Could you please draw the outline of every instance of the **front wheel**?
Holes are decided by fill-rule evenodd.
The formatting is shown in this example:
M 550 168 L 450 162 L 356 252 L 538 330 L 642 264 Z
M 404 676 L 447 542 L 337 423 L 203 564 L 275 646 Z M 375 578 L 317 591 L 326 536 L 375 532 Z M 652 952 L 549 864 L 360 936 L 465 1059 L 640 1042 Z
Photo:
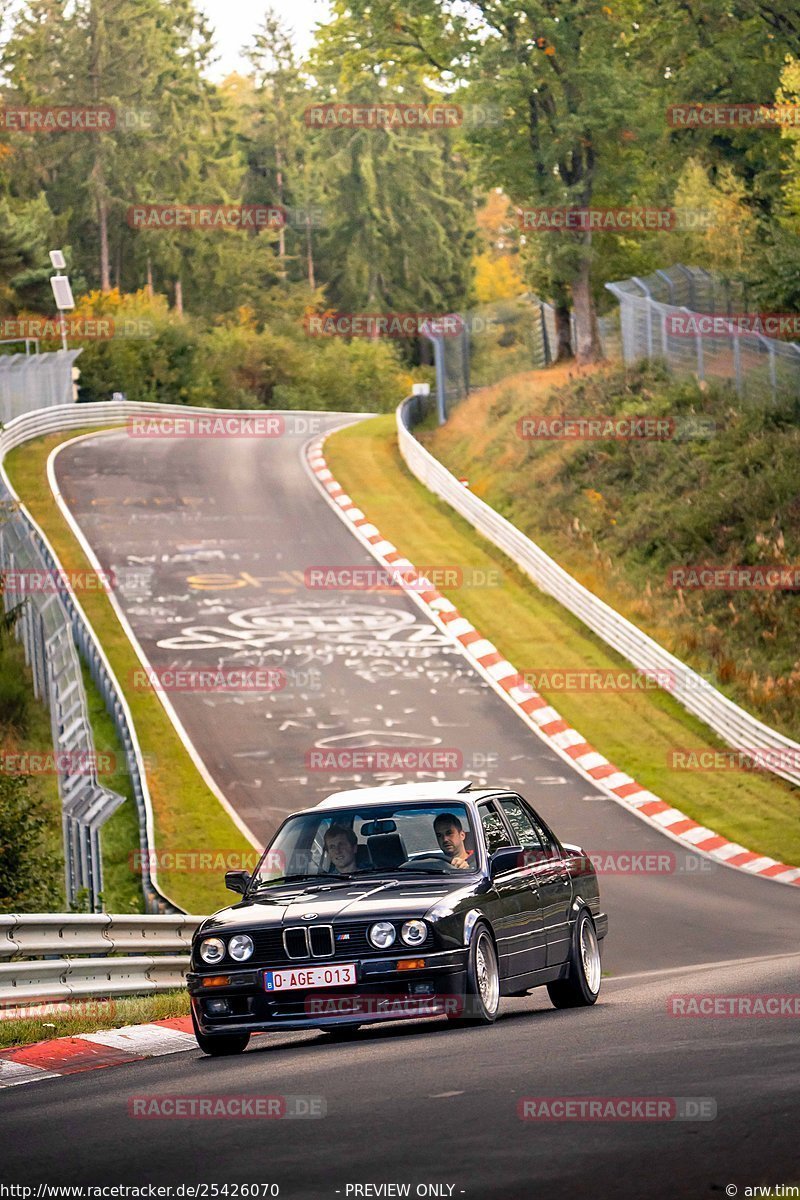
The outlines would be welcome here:
M 212 1056 L 226 1056 L 241 1053 L 246 1049 L 250 1039 L 250 1034 L 234 1034 L 211 1036 L 204 1035 L 199 1029 L 194 1013 L 192 1012 L 193 1031 L 199 1047 L 203 1053 Z
M 598 997 L 601 984 L 601 962 L 599 944 L 593 919 L 587 909 L 582 908 L 576 920 L 569 959 L 569 972 L 567 978 L 548 983 L 547 988 L 551 1001 L 556 1008 L 568 1008 L 594 1005 Z
M 467 984 L 463 1000 L 463 1011 L 450 1018 L 456 1024 L 470 1025 L 475 1024 L 481 1025 L 494 1023 L 499 1010 L 500 994 L 498 960 L 493 940 L 486 926 L 480 924 L 474 932 L 470 946 L 467 968 Z

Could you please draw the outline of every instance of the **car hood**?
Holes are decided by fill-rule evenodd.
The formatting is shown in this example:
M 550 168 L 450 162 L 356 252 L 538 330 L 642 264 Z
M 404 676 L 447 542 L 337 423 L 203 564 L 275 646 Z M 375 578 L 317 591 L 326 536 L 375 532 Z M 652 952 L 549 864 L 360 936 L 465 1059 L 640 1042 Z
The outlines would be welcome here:
M 474 888 L 480 882 L 475 878 L 467 888 L 463 880 L 434 879 L 410 881 L 384 880 L 292 885 L 274 889 L 257 899 L 247 900 L 219 911 L 204 921 L 199 930 L 204 934 L 231 929 L 242 930 L 254 927 L 260 928 L 302 922 L 312 912 L 319 921 L 374 919 L 400 917 L 422 917 L 434 906 Z

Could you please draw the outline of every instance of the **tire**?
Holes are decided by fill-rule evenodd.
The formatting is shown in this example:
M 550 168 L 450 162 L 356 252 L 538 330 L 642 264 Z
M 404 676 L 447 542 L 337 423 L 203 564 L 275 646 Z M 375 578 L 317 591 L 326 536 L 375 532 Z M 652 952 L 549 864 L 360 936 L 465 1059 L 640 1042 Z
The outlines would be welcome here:
M 202 1034 L 198 1027 L 194 1012 L 192 1012 L 192 1019 L 194 1034 L 199 1047 L 204 1054 L 214 1057 L 221 1056 L 227 1056 L 244 1052 L 250 1040 L 250 1034 L 236 1034 L 209 1036 Z
M 555 1007 L 561 1009 L 590 1006 L 596 1002 L 601 988 L 601 963 L 599 943 L 593 919 L 586 908 L 582 908 L 576 920 L 569 959 L 569 973 L 566 978 L 546 984 L 551 1001 Z
M 470 945 L 467 969 L 467 983 L 463 999 L 463 1012 L 455 1016 L 448 1016 L 452 1023 L 458 1025 L 488 1025 L 494 1023 L 498 1014 L 500 1002 L 499 970 L 496 949 L 488 927 L 484 924 L 478 924 L 475 928 Z

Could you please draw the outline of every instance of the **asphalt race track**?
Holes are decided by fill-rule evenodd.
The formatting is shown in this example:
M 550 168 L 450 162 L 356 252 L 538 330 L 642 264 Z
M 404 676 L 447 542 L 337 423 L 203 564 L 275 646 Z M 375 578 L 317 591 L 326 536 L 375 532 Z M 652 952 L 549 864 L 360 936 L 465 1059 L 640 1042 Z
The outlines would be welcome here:
M 155 670 L 270 666 L 285 671 L 286 685 L 276 692 L 231 695 L 172 692 L 171 700 L 213 778 L 252 831 L 265 840 L 285 814 L 344 787 L 430 776 L 377 777 L 309 769 L 312 751 L 374 745 L 456 749 L 462 769 L 445 773 L 515 786 L 538 806 L 562 837 L 591 851 L 672 853 L 675 869 L 665 874 L 603 875 L 600 884 L 611 926 L 604 948 L 605 987 L 595 1009 L 556 1013 L 543 991 L 505 1003 L 492 1029 L 452 1030 L 442 1021 L 380 1025 L 339 1044 L 316 1032 L 262 1036 L 237 1060 L 210 1060 L 194 1052 L 7 1089 L 0 1095 L 2 1182 L 119 1183 L 276 1182 L 283 1198 L 381 1195 L 346 1189 L 361 1184 L 440 1185 L 439 1195 L 537 1200 L 557 1192 L 579 1197 L 702 1197 L 725 1193 L 725 1187 L 800 1183 L 799 1021 L 789 1018 L 677 1018 L 668 1012 L 668 997 L 677 993 L 798 993 L 800 892 L 689 854 L 577 776 L 528 729 L 401 592 L 319 591 L 306 586 L 305 571 L 313 566 L 373 566 L 372 560 L 319 495 L 300 458 L 312 430 L 273 440 L 134 440 L 122 432 L 85 439 L 57 457 L 58 485 L 104 567 L 120 575 L 119 599 Z M 321 1097 L 327 1114 L 321 1119 L 216 1122 L 130 1119 L 128 1097 L 149 1094 L 286 1094 Z M 524 1097 L 669 1097 L 714 1119 L 654 1121 L 528 1121 L 517 1116 Z

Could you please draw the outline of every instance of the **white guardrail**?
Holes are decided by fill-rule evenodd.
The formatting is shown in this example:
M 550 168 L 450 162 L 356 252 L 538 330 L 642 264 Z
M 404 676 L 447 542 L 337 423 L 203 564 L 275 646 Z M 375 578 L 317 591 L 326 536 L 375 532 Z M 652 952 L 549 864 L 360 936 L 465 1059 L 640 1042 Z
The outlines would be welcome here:
M 710 683 L 583 586 L 529 538 L 485 502 L 473 494 L 416 439 L 411 431 L 422 417 L 424 397 L 412 396 L 401 403 L 396 412 L 399 447 L 404 461 L 414 476 L 435 494 L 444 500 L 516 564 L 542 591 L 554 597 L 594 633 L 642 672 L 652 674 L 688 711 L 708 724 L 726 743 L 756 759 L 759 765 L 796 785 L 800 784 L 800 745 L 756 719 L 713 687 Z
M 99 914 L 0 914 L 0 1007 L 7 1009 L 38 1002 L 148 994 L 182 987 L 188 966 L 192 935 L 204 917 L 189 915 L 152 916 Z

